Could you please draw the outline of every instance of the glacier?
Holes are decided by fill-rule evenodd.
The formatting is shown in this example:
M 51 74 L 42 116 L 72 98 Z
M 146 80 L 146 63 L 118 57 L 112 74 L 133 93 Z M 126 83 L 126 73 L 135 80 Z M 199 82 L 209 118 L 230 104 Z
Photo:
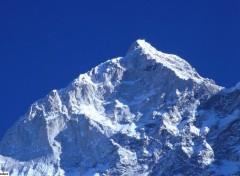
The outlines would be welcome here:
M 240 92 L 239 85 L 229 89 L 216 85 L 213 80 L 201 77 L 189 63 L 176 55 L 160 52 L 144 40 L 138 40 L 132 44 L 125 56 L 112 59 L 97 66 L 88 72 L 80 75 L 63 89 L 51 91 L 46 97 L 33 103 L 26 114 L 18 119 L 14 125 L 8 130 L 0 144 L 0 171 L 9 171 L 11 176 L 75 176 L 157 176 L 170 176 L 204 175 L 208 176 L 217 175 L 240 175 Z

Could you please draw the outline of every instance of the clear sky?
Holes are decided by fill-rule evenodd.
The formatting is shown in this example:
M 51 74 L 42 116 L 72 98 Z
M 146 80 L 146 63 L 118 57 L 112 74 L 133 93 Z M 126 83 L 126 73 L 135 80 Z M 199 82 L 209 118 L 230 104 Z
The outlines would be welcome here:
M 39 1 L 27 0 L 0 0 L 0 79 L 1 83 L 0 90 L 1 94 L 0 109 L 0 139 L 3 134 L 20 116 L 24 114 L 33 102 L 43 97 L 53 89 L 59 89 L 64 87 L 81 73 L 86 72 L 98 64 L 114 57 L 124 56 L 131 44 L 137 39 L 145 39 L 159 50 L 178 55 L 188 61 L 202 76 L 214 79 L 217 84 L 227 87 L 234 86 L 240 79 L 240 0 L 128 0 L 117 1 L 109 0 L 98 1 L 85 0 L 43 0 Z

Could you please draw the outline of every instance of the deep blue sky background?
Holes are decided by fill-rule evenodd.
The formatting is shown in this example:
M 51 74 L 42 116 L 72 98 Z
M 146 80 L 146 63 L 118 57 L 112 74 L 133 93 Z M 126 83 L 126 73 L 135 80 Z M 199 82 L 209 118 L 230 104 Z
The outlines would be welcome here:
M 235 85 L 240 79 L 240 0 L 234 0 L 154 0 L 128 0 L 114 1 L 110 0 L 98 1 L 87 1 L 79 0 L 73 1 L 59 0 L 55 1 L 11 0 L 1 0 L 0 5 L 0 90 L 1 96 L 0 107 L 0 138 L 7 129 L 22 115 L 26 112 L 31 103 L 43 97 L 53 89 L 59 89 L 64 87 L 81 73 L 85 72 L 102 62 L 113 57 L 122 56 L 126 53 L 130 45 L 137 39 L 145 39 L 158 49 L 164 52 L 177 54 L 189 62 L 202 76 L 214 79 L 217 84 L 228 87 Z

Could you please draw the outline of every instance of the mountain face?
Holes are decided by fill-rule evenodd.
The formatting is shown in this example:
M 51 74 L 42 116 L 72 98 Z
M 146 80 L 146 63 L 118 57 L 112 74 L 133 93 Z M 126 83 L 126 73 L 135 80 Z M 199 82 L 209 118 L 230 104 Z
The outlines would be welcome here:
M 116 58 L 105 62 L 86 73 L 81 75 L 73 81 L 64 89 L 52 91 L 44 98 L 31 105 L 27 113 L 17 121 L 5 135 L 0 144 L 0 171 L 10 171 L 11 176 L 27 175 L 32 176 L 63 176 L 93 176 L 181 176 L 204 175 L 208 176 L 217 175 L 240 175 L 240 85 L 230 89 L 224 89 L 209 79 L 203 78 L 184 60 L 175 55 L 167 54 L 158 51 L 149 44 L 143 40 L 137 40 L 130 48 L 125 57 Z

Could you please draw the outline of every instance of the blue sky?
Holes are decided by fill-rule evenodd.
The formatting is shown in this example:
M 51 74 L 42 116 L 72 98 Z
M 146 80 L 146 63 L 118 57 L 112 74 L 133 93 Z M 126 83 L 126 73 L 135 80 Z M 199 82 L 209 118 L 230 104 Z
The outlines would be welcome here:
M 227 87 L 235 85 L 240 79 L 240 48 L 240 0 L 201 0 L 132 0 L 112 1 L 108 0 L 100 1 L 65 1 L 61 0 L 55 1 L 7 0 L 0 2 L 0 76 L 1 86 L 0 117 L 1 121 L 0 136 L 22 115 L 26 112 L 31 103 L 43 97 L 53 89 L 59 89 L 65 86 L 80 74 L 87 71 L 105 60 L 124 55 L 132 43 L 137 39 L 145 39 L 158 49 L 164 52 L 176 54 L 188 61 L 202 76 L 214 79 L 217 84 Z

